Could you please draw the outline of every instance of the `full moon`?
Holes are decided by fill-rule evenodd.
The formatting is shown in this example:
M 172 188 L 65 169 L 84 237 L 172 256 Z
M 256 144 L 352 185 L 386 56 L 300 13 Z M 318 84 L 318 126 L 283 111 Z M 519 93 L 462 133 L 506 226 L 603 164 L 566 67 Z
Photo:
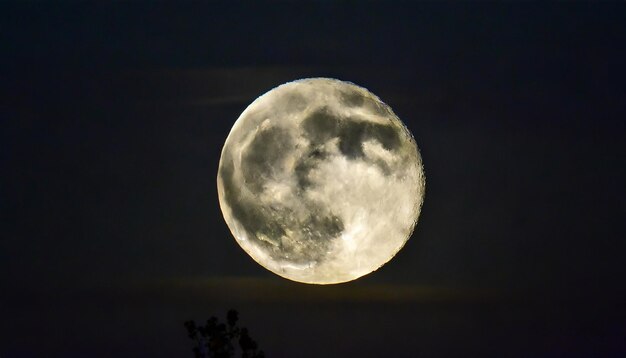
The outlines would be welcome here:
M 351 83 L 329 78 L 313 78 L 294 81 L 279 86 L 262 95 L 247 107 L 234 124 L 222 149 L 217 178 L 219 202 L 226 222 L 239 245 L 259 264 L 278 275 L 294 281 L 315 284 L 332 284 L 350 281 L 376 270 L 393 258 L 409 239 L 417 222 L 424 196 L 425 180 L 421 157 L 412 134 L 388 106 L 366 89 Z

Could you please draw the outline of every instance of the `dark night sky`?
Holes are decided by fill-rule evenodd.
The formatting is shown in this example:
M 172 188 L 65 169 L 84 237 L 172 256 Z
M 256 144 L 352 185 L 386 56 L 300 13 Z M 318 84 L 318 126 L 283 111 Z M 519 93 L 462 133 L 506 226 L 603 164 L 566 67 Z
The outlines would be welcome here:
M 186 4 L 136 2 L 0 3 L 0 352 L 0 357 L 192 357 L 182 322 L 191 318 L 203 320 L 234 306 L 268 357 L 475 357 L 626 357 L 626 144 L 626 3 L 565 4 L 426 4 L 344 1 Z M 426 198 L 417 229 L 403 250 L 383 268 L 352 283 L 323 287 L 287 282 L 257 265 L 237 246 L 220 214 L 215 177 L 221 148 L 235 119 L 255 97 L 288 80 L 320 76 L 352 81 L 371 90 L 392 107 L 414 135 L 423 156 L 427 179 Z

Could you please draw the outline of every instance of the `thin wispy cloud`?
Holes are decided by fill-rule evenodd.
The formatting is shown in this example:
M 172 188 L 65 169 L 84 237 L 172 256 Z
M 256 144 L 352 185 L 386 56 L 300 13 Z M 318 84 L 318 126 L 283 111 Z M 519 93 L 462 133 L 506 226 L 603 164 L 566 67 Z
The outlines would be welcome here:
M 207 277 L 205 278 L 173 278 L 151 281 L 145 281 L 134 286 L 134 290 L 157 292 L 172 298 L 180 295 L 189 299 L 195 299 L 219 302 L 241 302 L 286 303 L 299 302 L 322 303 L 326 302 L 333 303 L 357 303 L 361 302 L 374 303 L 394 302 L 399 303 L 422 302 L 478 302 L 492 299 L 496 297 L 495 291 L 460 289 L 422 285 L 400 284 L 366 284 L 350 283 L 338 285 L 308 285 L 288 281 L 265 278 L 245 277 Z

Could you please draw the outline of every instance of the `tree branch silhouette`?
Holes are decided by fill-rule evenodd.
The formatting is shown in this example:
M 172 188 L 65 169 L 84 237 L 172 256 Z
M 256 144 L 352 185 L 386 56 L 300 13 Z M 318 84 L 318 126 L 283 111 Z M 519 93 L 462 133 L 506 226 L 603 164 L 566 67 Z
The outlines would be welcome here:
M 241 354 L 241 358 L 265 358 L 264 352 L 258 349 L 258 345 L 250 336 L 247 328 L 238 326 L 239 314 L 236 310 L 231 309 L 227 313 L 226 324 L 222 323 L 214 316 L 208 319 L 205 325 L 198 326 L 193 320 L 187 321 L 184 324 L 187 330 L 189 338 L 195 341 L 195 346 L 193 350 L 196 358 L 233 358 L 239 351 Z

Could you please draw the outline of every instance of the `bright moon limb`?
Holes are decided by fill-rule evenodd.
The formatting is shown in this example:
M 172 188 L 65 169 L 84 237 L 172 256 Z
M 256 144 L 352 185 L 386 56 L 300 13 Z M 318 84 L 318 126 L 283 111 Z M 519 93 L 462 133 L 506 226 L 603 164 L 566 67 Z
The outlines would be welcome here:
M 254 260 L 267 269 L 287 279 L 311 284 L 333 284 L 354 280 L 377 269 L 393 258 L 410 237 L 417 222 L 424 196 L 425 180 L 421 157 L 412 134 L 387 105 L 366 89 L 347 82 L 325 78 L 312 78 L 286 83 L 262 95 L 246 108 L 235 123 L 223 147 L 218 172 L 218 192 L 220 205 L 226 222 L 238 243 Z

